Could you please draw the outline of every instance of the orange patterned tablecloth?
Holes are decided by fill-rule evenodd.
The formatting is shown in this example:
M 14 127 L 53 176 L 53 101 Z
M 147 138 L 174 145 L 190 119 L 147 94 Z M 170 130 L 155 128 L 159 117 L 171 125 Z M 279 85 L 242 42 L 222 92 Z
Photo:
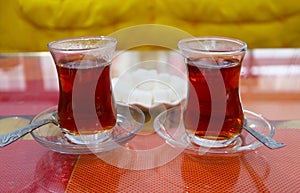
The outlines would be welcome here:
M 254 151 L 246 153 L 236 157 L 195 158 L 182 154 L 166 164 L 152 169 L 140 170 L 134 170 L 124 169 L 111 165 L 100 159 L 95 155 L 83 155 L 78 159 L 66 189 L 66 192 L 133 192 L 202 192 L 206 191 L 213 192 L 300 192 L 300 186 L 299 182 L 300 176 L 300 147 L 299 143 L 300 133 L 300 129 L 277 129 L 275 138 L 287 144 L 283 149 L 271 150 L 265 147 L 261 147 Z
M 34 193 L 53 192 L 60 193 L 65 191 L 67 185 L 74 166 L 78 157 L 77 155 L 67 155 L 54 152 L 43 147 L 33 140 L 19 140 L 4 148 L 0 148 L 0 193 Z
M 254 151 L 242 155 L 237 157 L 217 158 L 206 158 L 196 159 L 183 154 L 180 154 L 166 164 L 150 169 L 140 169 L 156 162 L 162 157 L 169 157 L 165 154 L 172 151 L 160 152 L 156 157 L 149 153 L 147 155 L 147 149 L 152 149 L 151 143 L 160 144 L 165 143 L 158 136 L 151 138 L 150 144 L 147 136 L 141 136 L 133 141 L 132 147 L 138 147 L 145 150 L 141 157 L 131 154 L 126 155 L 124 154 L 117 155 L 118 151 L 108 152 L 105 154 L 114 158 L 125 166 L 134 166 L 134 170 L 126 169 L 126 167 L 119 167 L 106 163 L 107 159 L 99 159 L 99 155 L 67 155 L 54 152 L 43 147 L 33 140 L 20 140 L 9 146 L 0 149 L 0 193 L 17 192 L 27 193 L 38 192 L 115 192 L 201 192 L 205 191 L 216 192 L 300 192 L 300 186 L 299 182 L 300 176 L 300 160 L 299 143 L 300 129 L 276 129 L 275 138 L 287 144 L 284 148 L 276 150 L 270 150 L 263 146 Z

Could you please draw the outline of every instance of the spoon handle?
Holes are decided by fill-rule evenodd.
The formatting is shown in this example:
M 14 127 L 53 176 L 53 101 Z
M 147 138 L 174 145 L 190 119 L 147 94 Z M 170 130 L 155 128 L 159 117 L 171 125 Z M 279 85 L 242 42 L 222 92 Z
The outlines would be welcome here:
M 245 125 L 244 126 L 243 128 L 247 131 L 253 136 L 266 146 L 271 149 L 276 149 L 282 147 L 286 146 L 285 145 L 284 143 L 279 142 L 275 140 L 270 137 L 264 135 L 256 131 L 250 127 Z
M 45 119 L 40 121 L 39 121 L 25 126 L 11 132 L 1 135 L 0 136 L 0 147 L 5 147 L 5 146 L 10 144 L 23 136 L 29 133 L 35 129 L 43 125 L 53 122 L 53 120 L 51 119 Z

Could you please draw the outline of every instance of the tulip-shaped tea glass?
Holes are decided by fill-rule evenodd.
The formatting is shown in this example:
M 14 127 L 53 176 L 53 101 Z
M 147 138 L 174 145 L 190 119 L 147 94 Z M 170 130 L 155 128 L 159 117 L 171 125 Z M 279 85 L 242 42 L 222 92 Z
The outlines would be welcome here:
M 116 46 L 117 42 L 115 38 L 102 36 L 96 37 L 85 37 L 65 39 L 52 42 L 47 45 L 54 60 L 57 72 L 59 83 L 59 99 L 57 116 L 59 125 L 66 138 L 71 142 L 77 144 L 89 144 L 102 142 L 109 138 L 111 130 L 115 126 L 117 117 L 116 106 L 113 95 L 110 79 L 110 70 L 111 62 Z
M 239 40 L 223 37 L 199 37 L 180 40 L 178 46 L 185 59 L 188 73 L 188 91 L 187 102 L 183 110 L 183 120 L 186 132 L 191 143 L 196 145 L 208 147 L 224 147 L 228 146 L 234 142 L 241 132 L 244 121 L 244 116 L 239 93 L 239 81 L 241 66 L 247 47 L 246 43 Z

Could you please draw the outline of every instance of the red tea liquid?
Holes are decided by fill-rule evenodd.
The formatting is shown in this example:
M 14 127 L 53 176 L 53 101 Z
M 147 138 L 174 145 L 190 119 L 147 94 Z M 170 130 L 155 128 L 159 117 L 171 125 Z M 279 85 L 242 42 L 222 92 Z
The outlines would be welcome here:
M 58 110 L 58 117 L 60 126 L 68 133 L 73 135 L 82 134 L 93 134 L 111 129 L 116 123 L 116 113 L 110 79 L 110 64 L 101 59 L 89 58 L 91 59 L 84 58 L 84 61 L 79 57 L 74 57 L 72 58 L 68 58 L 58 61 L 56 67 L 59 79 L 59 84 L 60 90 Z M 93 104 L 93 106 L 89 105 L 87 104 Z
M 241 132 L 244 120 L 244 116 L 240 100 L 239 91 L 239 80 L 241 65 L 238 59 L 226 58 L 218 58 L 216 63 L 206 59 L 188 59 L 187 64 L 189 79 L 189 90 L 187 104 L 184 113 L 184 123 L 188 132 L 202 139 L 223 140 L 227 140 L 237 135 Z M 226 93 L 215 94 L 214 103 L 214 114 L 212 114 L 212 100 L 209 85 L 214 87 L 214 89 L 221 92 L 225 90 Z M 221 128 L 215 128 L 207 130 L 210 123 L 210 121 L 221 123 Z M 207 79 L 214 80 L 219 75 L 223 76 L 218 79 L 223 79 L 224 84 L 219 84 L 218 81 L 208 84 Z M 225 113 L 223 108 L 221 108 L 221 103 L 225 103 Z

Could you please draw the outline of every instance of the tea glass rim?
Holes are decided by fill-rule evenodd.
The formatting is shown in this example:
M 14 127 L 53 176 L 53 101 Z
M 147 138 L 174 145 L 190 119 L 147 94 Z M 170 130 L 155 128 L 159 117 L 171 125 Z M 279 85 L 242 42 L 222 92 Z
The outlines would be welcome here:
M 247 48 L 247 43 L 244 42 L 244 41 L 237 39 L 228 37 L 216 36 L 204 36 L 202 37 L 196 37 L 181 39 L 177 44 L 179 49 L 190 53 L 202 54 L 217 55 L 229 55 L 238 54 L 242 52 L 246 52 Z M 197 48 L 189 46 L 189 43 L 195 42 L 199 41 L 197 42 L 212 41 L 210 40 L 227 42 L 236 44 L 238 46 L 236 49 L 226 50 L 215 50 L 210 48 L 206 49 Z
M 90 50 L 106 49 L 115 47 L 117 43 L 117 39 L 113 37 L 109 36 L 82 36 L 80 37 L 66 38 L 58 40 L 53 41 L 47 44 L 48 49 L 52 51 L 61 52 L 66 52 L 64 53 L 73 52 L 82 52 Z M 104 43 L 98 46 L 89 46 L 85 48 L 77 48 L 71 47 L 73 48 L 67 47 L 61 47 L 55 46 L 64 43 L 72 42 L 76 42 L 87 41 L 85 40 L 90 40 L 103 41 Z

